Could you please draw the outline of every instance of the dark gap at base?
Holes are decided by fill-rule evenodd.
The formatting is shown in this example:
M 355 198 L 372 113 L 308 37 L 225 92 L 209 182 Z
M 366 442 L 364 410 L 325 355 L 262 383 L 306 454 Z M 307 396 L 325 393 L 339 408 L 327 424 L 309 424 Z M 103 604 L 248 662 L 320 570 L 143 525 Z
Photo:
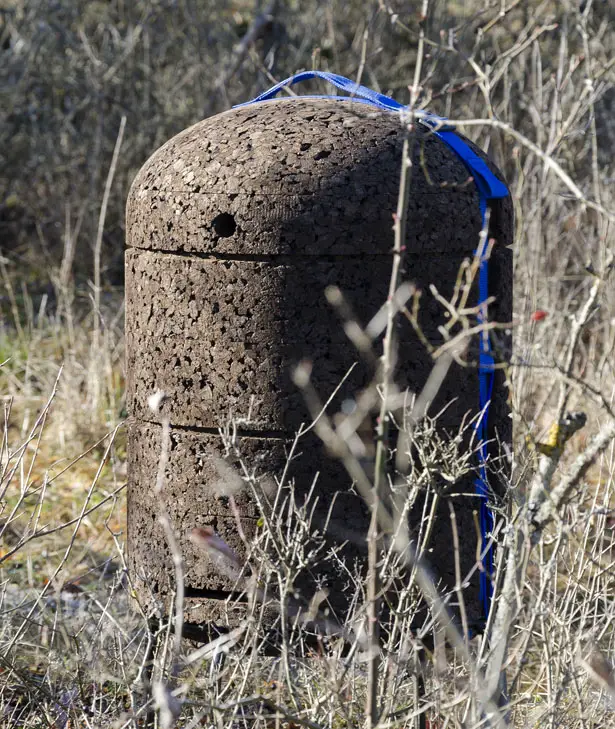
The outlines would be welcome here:
M 237 429 L 236 433 L 238 437 L 244 438 L 267 439 L 285 441 L 294 441 L 297 437 L 302 438 L 313 432 L 310 430 L 301 434 L 278 430 L 259 430 Z M 171 422 L 170 427 L 174 430 L 207 434 L 221 437 L 219 428 L 202 426 L 173 424 Z M 161 423 L 157 421 L 141 418 L 134 418 L 133 423 L 138 424 L 161 427 Z M 392 444 L 395 445 L 399 434 L 398 428 L 391 427 L 389 434 Z
M 384 253 L 330 254 L 281 253 L 277 254 L 248 254 L 224 253 L 177 250 L 138 248 L 140 247 L 129 247 L 125 250 L 149 253 L 156 253 L 184 258 L 198 259 L 216 261 L 277 263 L 295 263 L 299 260 L 318 262 L 373 261 L 382 260 L 386 261 L 392 259 L 394 251 L 391 244 L 391 250 Z M 443 251 L 433 255 L 428 252 L 420 252 L 421 258 L 436 261 L 446 257 L 451 254 Z M 473 252 L 469 250 L 466 255 L 472 256 Z
M 248 595 L 244 592 L 231 592 L 223 590 L 218 590 L 206 588 L 196 588 L 188 586 L 185 586 L 184 591 L 184 597 L 194 599 L 208 599 L 220 601 L 224 601 L 228 600 L 232 602 L 244 603 L 248 603 Z
M 296 434 L 285 431 L 269 430 L 260 430 L 238 429 L 236 432 L 239 437 L 246 438 L 273 439 L 287 441 L 291 441 L 296 438 Z M 220 429 L 217 427 L 212 427 L 188 425 L 181 425 L 171 423 L 170 427 L 175 430 L 200 433 L 214 435 L 220 437 Z M 156 421 L 140 418 L 135 418 L 133 422 L 136 424 L 142 424 L 162 427 L 160 423 Z

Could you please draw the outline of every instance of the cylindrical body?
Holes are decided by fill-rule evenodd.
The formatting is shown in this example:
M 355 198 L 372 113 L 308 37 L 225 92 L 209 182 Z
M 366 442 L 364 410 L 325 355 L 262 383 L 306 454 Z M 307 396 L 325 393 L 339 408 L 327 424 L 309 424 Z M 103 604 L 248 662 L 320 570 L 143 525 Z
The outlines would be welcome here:
M 234 588 L 233 579 L 218 572 L 188 539 L 194 526 L 211 526 L 231 546 L 244 553 L 230 501 L 215 488 L 221 477 L 216 465 L 224 450 L 218 430 L 232 417 L 251 416 L 239 429 L 239 448 L 248 467 L 270 480 L 282 473 L 294 432 L 310 419 L 303 397 L 291 380 L 292 367 L 305 357 L 313 363 L 312 382 L 325 400 L 355 365 L 330 404 L 331 413 L 368 383 L 374 372 L 356 353 L 323 293 L 333 283 L 343 291 L 361 322 L 366 323 L 386 300 L 392 267 L 393 217 L 397 204 L 404 131 L 397 116 L 349 101 L 307 98 L 269 101 L 223 113 L 185 130 L 158 150 L 140 171 L 131 190 L 127 206 L 126 327 L 129 428 L 128 548 L 139 596 L 148 606 L 154 597 L 168 597 L 174 580 L 173 565 L 157 516 L 154 488 L 160 452 L 162 417 L 171 418 L 171 443 L 163 496 L 184 558 L 187 622 L 197 624 L 226 622 L 229 614 L 219 601 Z M 414 142 L 403 277 L 424 290 L 418 320 L 427 339 L 440 342 L 438 327 L 447 321 L 442 307 L 428 292 L 431 283 L 447 298 L 452 294 L 462 260 L 473 257 L 481 225 L 478 196 L 463 162 L 445 143 L 418 125 Z M 304 438 L 288 472 L 299 495 L 309 491 L 317 471 L 315 524 L 325 525 L 333 494 L 337 494 L 327 533 L 334 543 L 350 538 L 349 556 L 364 555 L 368 512 L 341 466 L 328 457 L 314 435 Z M 512 276 L 509 245 L 512 241 L 512 205 L 506 197 L 492 205 L 490 235 L 497 238 L 490 261 L 491 318 L 504 322 L 511 320 Z M 448 405 L 438 419 L 440 432 L 457 432 L 462 421 L 480 410 L 477 369 L 453 364 L 429 412 L 435 413 Z M 424 384 L 434 363 L 408 321 L 399 317 L 396 383 L 418 393 Z M 444 497 L 428 557 L 446 587 L 455 584 L 450 518 Z M 462 575 L 476 563 L 476 498 L 453 496 L 461 542 Z M 510 441 L 507 394 L 498 373 L 490 411 L 490 435 Z M 247 538 L 256 530 L 258 512 L 248 493 L 236 497 Z M 475 579 L 470 582 L 466 602 L 471 618 L 481 615 Z M 148 397 L 159 389 L 168 396 L 158 415 L 148 409 Z M 444 494 L 474 492 L 472 473 Z M 335 591 L 340 575 L 323 567 L 322 580 Z

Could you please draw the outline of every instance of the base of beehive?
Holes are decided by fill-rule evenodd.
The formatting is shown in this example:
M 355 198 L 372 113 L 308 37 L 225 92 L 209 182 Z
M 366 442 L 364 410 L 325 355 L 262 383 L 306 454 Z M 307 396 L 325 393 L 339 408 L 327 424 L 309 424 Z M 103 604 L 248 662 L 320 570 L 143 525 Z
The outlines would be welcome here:
M 364 578 L 367 548 L 366 537 L 370 514 L 363 499 L 355 492 L 340 463 L 329 458 L 315 437 L 307 437 L 296 446 L 292 459 L 288 461 L 293 439 L 246 436 L 237 439 L 238 452 L 229 455 L 222 438 L 215 434 L 172 427 L 162 498 L 183 558 L 185 601 L 184 618 L 192 634 L 201 632 L 205 640 L 218 631 L 233 630 L 261 608 L 247 609 L 246 582 L 218 563 L 189 538 L 194 528 L 210 527 L 242 561 L 247 559 L 256 573 L 262 570 L 263 551 L 252 548 L 262 530 L 262 513 L 253 493 L 240 476 L 253 473 L 254 488 L 268 494 L 269 504 L 284 505 L 292 495 L 299 506 L 313 487 L 315 474 L 320 474 L 312 493 L 311 528 L 303 533 L 301 548 L 308 551 L 311 535 L 318 531 L 324 546 L 300 572 L 294 584 L 299 594 L 290 614 L 306 608 L 317 589 L 329 590 L 327 613 L 332 625 L 345 623 L 352 594 L 357 588 L 342 563 L 326 557 L 330 549 L 337 549 L 346 567 L 355 568 L 360 582 Z M 161 448 L 162 428 L 158 424 L 133 422 L 129 428 L 129 463 L 131 486 L 128 497 L 128 541 L 129 565 L 137 597 L 147 614 L 171 615 L 175 581 L 172 557 L 159 521 L 160 503 L 154 493 Z M 424 556 L 453 613 L 458 613 L 452 527 L 449 504 L 453 504 L 458 533 L 465 536 L 459 553 L 465 610 L 470 624 L 476 628 L 482 623 L 483 612 L 478 595 L 478 573 L 476 558 L 479 535 L 476 529 L 479 501 L 474 495 L 473 474 L 468 474 L 454 487 L 442 492 L 436 512 L 430 542 Z M 410 516 L 411 536 L 418 535 L 424 515 L 419 496 Z M 279 608 L 272 606 L 259 618 L 270 627 L 279 622 Z M 283 528 L 278 535 L 290 545 L 294 532 Z M 425 609 L 417 610 L 417 626 L 425 620 Z M 281 486 L 277 480 L 286 469 L 286 482 Z M 288 511 L 277 518 L 288 522 Z

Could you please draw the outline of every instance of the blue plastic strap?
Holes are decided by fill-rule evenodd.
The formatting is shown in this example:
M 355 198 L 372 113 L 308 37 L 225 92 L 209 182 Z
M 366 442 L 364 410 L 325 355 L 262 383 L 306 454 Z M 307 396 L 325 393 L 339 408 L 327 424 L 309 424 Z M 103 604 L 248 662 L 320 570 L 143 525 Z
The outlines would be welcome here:
M 481 212 L 483 224 L 485 220 L 487 201 L 491 199 L 505 197 L 509 194 L 507 186 L 496 177 L 491 171 L 483 159 L 475 154 L 471 148 L 453 131 L 444 130 L 442 131 L 434 130 L 435 134 L 459 155 L 470 171 L 477 187 L 483 205 L 481 201 Z
M 291 86 L 302 81 L 318 78 L 328 82 L 351 95 L 368 102 L 382 109 L 394 111 L 399 111 L 405 107 L 393 99 L 354 82 L 347 78 L 333 73 L 317 71 L 305 71 L 288 78 L 280 82 L 252 100 L 238 105 L 234 108 L 248 105 L 258 102 L 273 99 L 283 88 Z
M 356 83 L 345 77 L 328 72 L 314 71 L 305 71 L 288 78 L 280 82 L 250 101 L 235 105 L 233 108 L 241 108 L 259 102 L 271 100 L 283 89 L 290 87 L 299 82 L 317 78 L 325 81 L 349 94 L 348 96 L 304 95 L 300 98 L 321 98 L 334 99 L 340 101 L 349 101 L 362 102 L 386 111 L 401 112 L 407 108 L 392 98 Z M 427 123 L 434 129 L 452 129 L 445 118 L 423 110 L 417 110 L 414 115 L 419 121 Z
M 488 505 L 489 490 L 486 465 L 488 458 L 487 440 L 488 436 L 488 413 L 492 395 L 495 368 L 495 364 L 490 345 L 489 334 L 484 329 L 480 335 L 479 364 L 479 393 L 480 413 L 474 429 L 479 443 L 479 469 L 478 476 L 475 480 L 475 490 L 480 499 L 480 529 L 482 540 L 483 560 L 479 580 L 479 595 L 486 618 L 489 613 L 493 591 L 491 579 L 494 565 L 494 554 L 493 545 L 486 548 L 493 532 L 494 522 L 493 514 Z M 484 249 L 479 251 L 479 324 L 487 321 L 486 302 L 489 295 L 488 261 Z M 479 191 L 479 200 L 483 230 L 486 224 L 487 201 L 477 184 Z
M 490 609 L 492 594 L 491 578 L 494 562 L 493 546 L 486 547 L 491 538 L 494 522 L 493 514 L 488 506 L 487 450 L 488 428 L 488 412 L 492 395 L 495 365 L 487 331 L 482 331 L 480 339 L 479 368 L 479 390 L 480 412 L 475 428 L 479 444 L 479 461 L 478 476 L 475 481 L 476 492 L 480 499 L 480 524 L 484 555 L 480 579 L 480 598 L 486 618 Z M 445 118 L 421 110 L 414 113 L 415 118 L 427 126 L 460 157 L 468 169 L 477 187 L 482 225 L 485 228 L 488 200 L 505 197 L 509 194 L 507 186 L 494 175 L 482 158 L 476 155 L 468 144 L 458 136 Z M 285 79 L 251 101 L 239 104 L 235 108 L 273 99 L 282 89 L 303 81 L 317 78 L 327 81 L 351 96 L 311 97 L 307 98 L 327 98 L 362 102 L 390 112 L 402 112 L 407 108 L 393 99 L 339 75 L 320 71 L 306 71 Z M 484 250 L 479 250 L 480 257 L 479 270 L 479 324 L 487 321 L 486 301 L 489 295 L 488 261 Z

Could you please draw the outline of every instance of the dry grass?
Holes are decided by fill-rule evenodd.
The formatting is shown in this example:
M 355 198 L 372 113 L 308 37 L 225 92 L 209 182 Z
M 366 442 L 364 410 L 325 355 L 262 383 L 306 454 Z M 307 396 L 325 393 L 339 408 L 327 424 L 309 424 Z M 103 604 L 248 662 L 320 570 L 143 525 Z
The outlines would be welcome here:
M 0 452 L 0 616 L 0 724 L 12 727 L 140 726 L 149 721 L 159 725 L 347 727 L 364 724 L 368 680 L 364 655 L 342 656 L 342 642 L 335 638 L 315 652 L 292 630 L 280 659 L 264 659 L 248 649 L 263 638 L 258 625 L 249 625 L 220 667 L 219 645 L 198 656 L 184 642 L 178 655 L 165 624 L 153 650 L 147 617 L 129 605 L 130 581 L 124 570 L 124 485 L 122 296 L 112 284 L 120 282 L 124 200 L 132 174 L 162 141 L 205 114 L 213 113 L 312 63 L 391 90 L 406 101 L 417 57 L 417 38 L 426 33 L 420 103 L 458 120 L 485 119 L 484 124 L 460 127 L 492 153 L 508 177 L 516 206 L 514 358 L 510 371 L 515 419 L 514 527 L 508 544 L 500 532 L 501 577 L 509 576 L 514 588 L 504 642 L 476 640 L 430 655 L 419 670 L 414 639 L 407 634 L 389 655 L 375 691 L 384 710 L 380 727 L 415 726 L 419 712 L 439 719 L 441 726 L 496 726 L 498 719 L 481 698 L 481 680 L 493 681 L 497 645 L 504 645 L 511 711 L 504 719 L 516 727 L 592 727 L 613 725 L 615 639 L 613 602 L 615 449 L 608 437 L 548 524 L 537 533 L 526 518 L 527 494 L 544 471 L 553 494 L 614 420 L 614 294 L 608 256 L 614 245 L 613 128 L 608 112 L 614 93 L 614 65 L 608 51 L 615 43 L 608 2 L 566 3 L 415 2 L 410 12 L 399 3 L 268 4 L 270 15 L 252 44 L 241 44 L 257 14 L 243 2 L 45 2 L 5 0 L 0 9 L 1 134 L 6 161 L 0 179 L 3 295 L 0 299 L 0 390 L 5 408 Z M 531 455 L 524 440 L 542 441 L 561 408 L 585 411 L 589 422 L 556 457 Z M 108 175 L 122 115 L 129 118 L 116 170 Z M 110 182 L 107 216 L 99 216 L 106 181 Z M 506 559 L 525 565 L 523 573 L 507 571 Z M 420 579 L 406 599 L 414 606 L 421 590 Z M 102 270 L 101 291 L 86 283 Z M 422 674 L 426 689 L 419 698 L 416 676 Z M 569 176 L 573 186 L 554 172 L 553 163 Z M 428 8 L 426 23 L 419 25 L 421 4 Z
M 71 516 L 75 507 L 67 496 L 84 488 L 95 474 L 105 447 L 105 436 L 119 424 L 123 416 L 123 353 L 122 312 L 118 295 L 99 315 L 79 313 L 84 307 L 71 301 L 64 291 L 56 289 L 57 297 L 51 310 L 47 296 L 40 297 L 36 308 L 26 285 L 17 293 L 18 272 L 9 273 L 3 265 L 6 297 L 0 342 L 2 362 L 5 443 L 3 465 L 11 475 L 20 493 L 30 490 L 34 499 L 44 483 L 47 490 L 45 508 L 53 509 L 57 519 Z M 103 322 L 103 346 L 94 351 L 92 322 L 95 316 Z M 101 476 L 106 486 L 124 474 L 104 472 Z M 121 438 L 117 438 L 116 452 L 122 454 Z M 96 401 L 92 395 L 100 393 Z M 91 299 L 85 305 L 91 307 Z

